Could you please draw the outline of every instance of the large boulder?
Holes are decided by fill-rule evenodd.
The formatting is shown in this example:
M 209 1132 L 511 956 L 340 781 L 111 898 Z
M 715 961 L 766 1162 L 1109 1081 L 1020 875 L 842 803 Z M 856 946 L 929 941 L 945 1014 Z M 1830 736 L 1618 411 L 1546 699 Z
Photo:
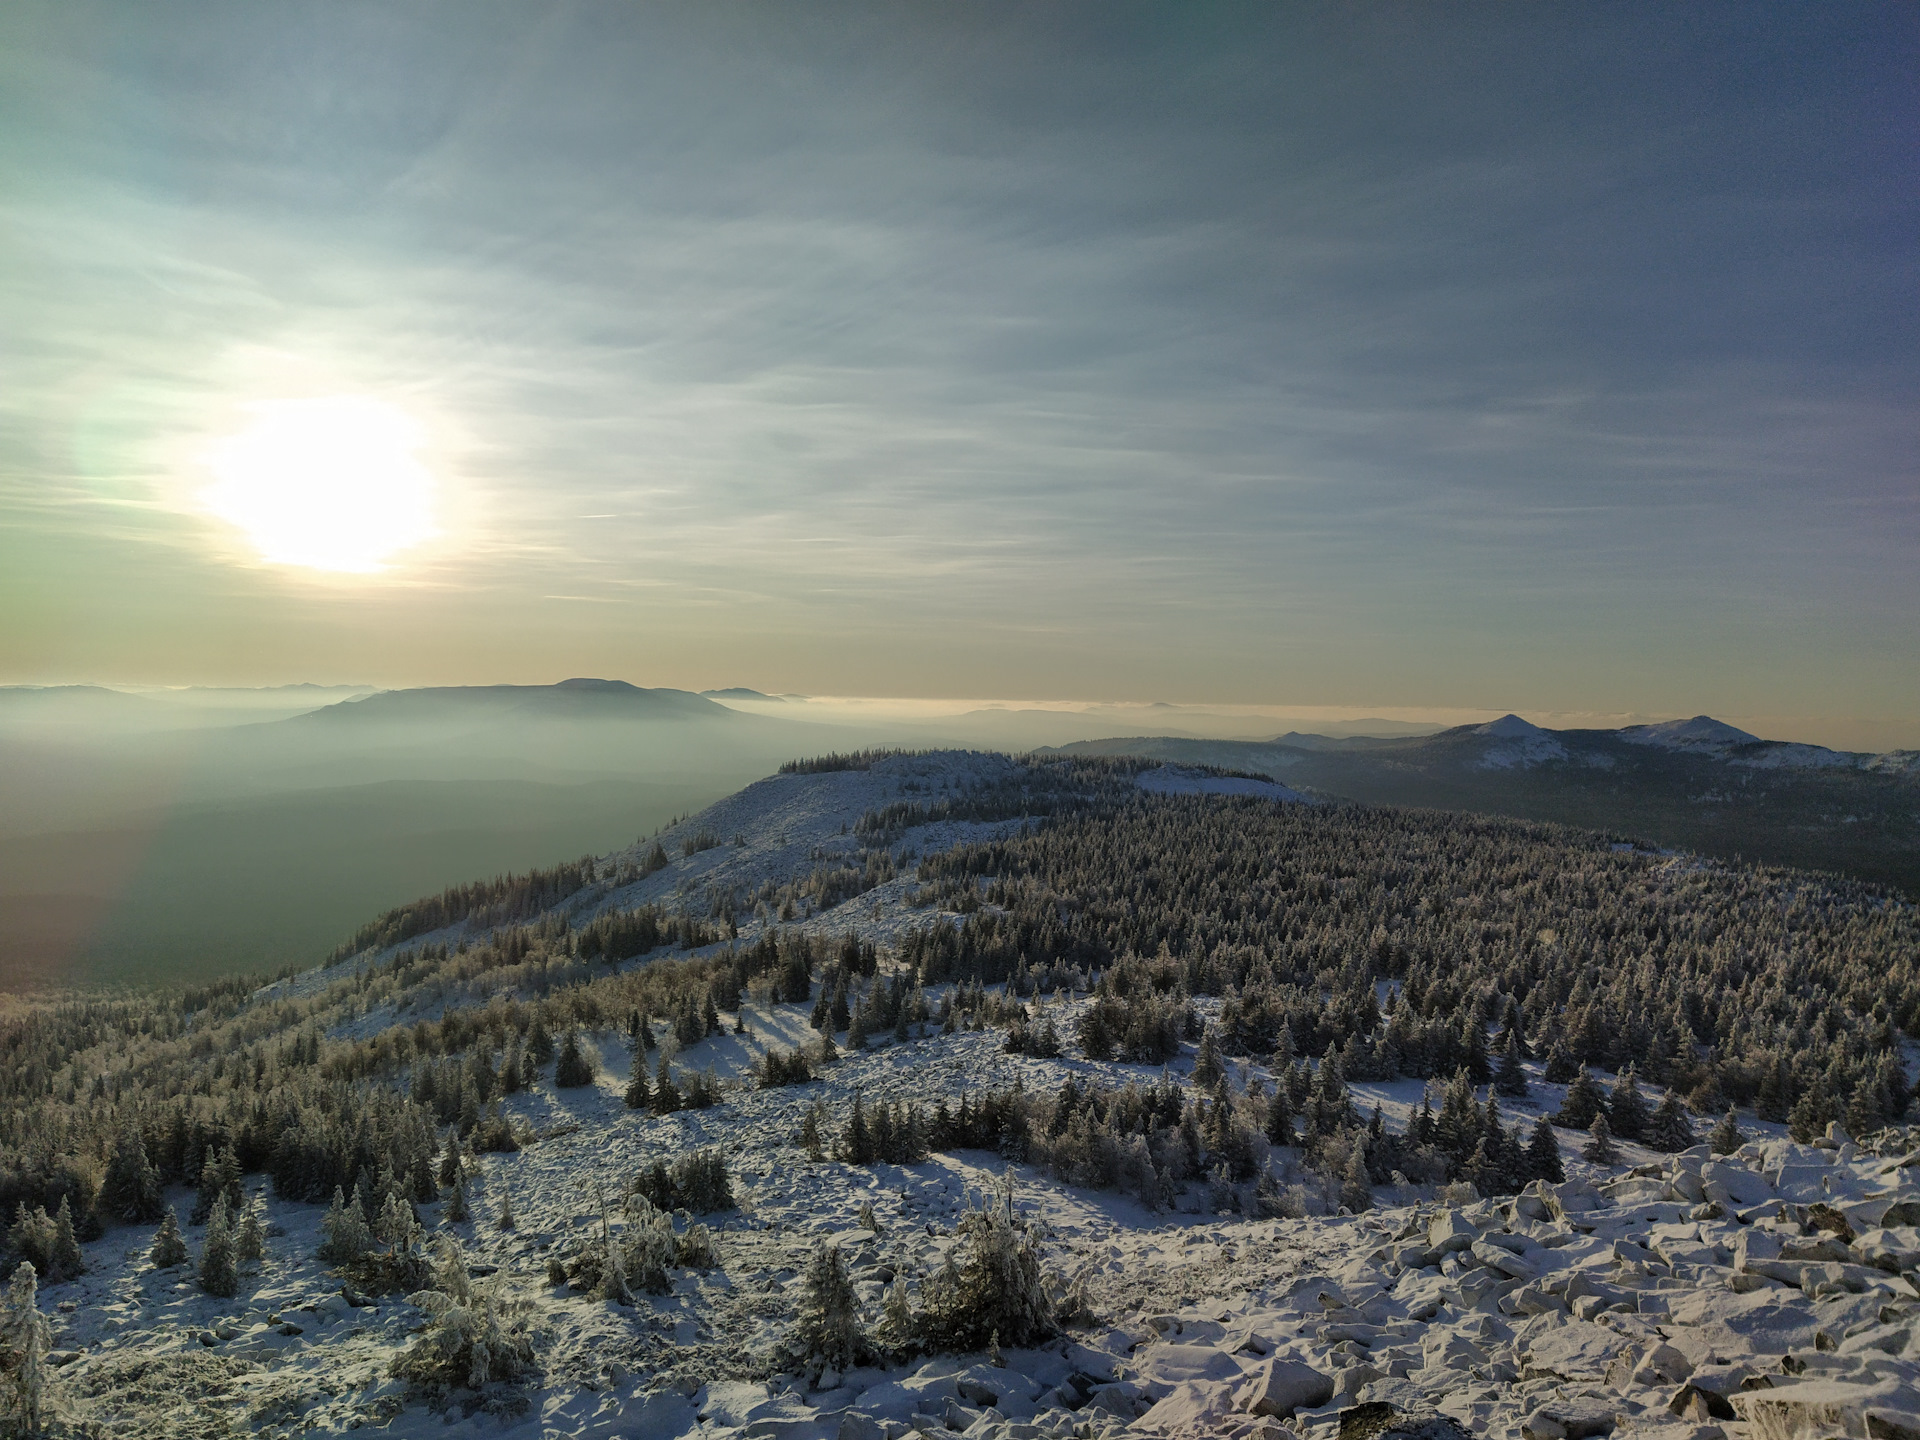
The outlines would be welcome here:
M 1231 1392 L 1219 1383 L 1187 1381 L 1176 1386 L 1148 1410 L 1136 1423 L 1139 1429 L 1175 1437 L 1211 1437 L 1220 1433 L 1231 1413 Z
M 1723 1161 L 1710 1161 L 1700 1167 L 1700 1178 L 1710 1195 L 1715 1185 L 1724 1190 L 1734 1203 L 1732 1209 L 1762 1204 L 1775 1197 L 1775 1189 L 1766 1176 L 1744 1166 Z
M 1573 1321 L 1535 1336 L 1527 1350 L 1527 1364 L 1535 1376 L 1554 1376 L 1567 1380 L 1601 1377 L 1631 1345 L 1631 1341 L 1617 1330 L 1590 1322 Z
M 1137 1382 L 1146 1393 L 1157 1399 L 1164 1397 L 1180 1384 L 1188 1382 L 1209 1382 L 1219 1386 L 1239 1379 L 1244 1371 L 1232 1354 L 1212 1346 L 1199 1345 L 1159 1344 L 1146 1351 L 1138 1367 Z
M 1582 1440 L 1586 1437 L 1608 1435 L 1615 1429 L 1617 1410 L 1612 1403 L 1596 1398 L 1553 1398 L 1527 1415 L 1523 1428 L 1526 1435 L 1536 1440 Z
M 1735 1413 L 1749 1425 L 1753 1440 L 1824 1440 L 1831 1436 L 1872 1437 L 1876 1440 L 1920 1440 L 1920 1399 L 1909 1386 L 1891 1380 L 1872 1385 L 1839 1380 L 1808 1379 L 1760 1390 L 1744 1391 L 1729 1397 Z
M 1256 1415 L 1290 1416 L 1296 1408 L 1315 1408 L 1326 1404 L 1334 1395 L 1335 1383 L 1332 1377 L 1300 1361 L 1282 1358 L 1264 1361 L 1254 1369 L 1248 1384 L 1238 1393 L 1239 1406 Z
M 1435 1215 L 1428 1228 L 1428 1245 L 1436 1256 L 1469 1249 L 1481 1233 L 1481 1228 L 1466 1218 L 1462 1211 L 1449 1208 Z

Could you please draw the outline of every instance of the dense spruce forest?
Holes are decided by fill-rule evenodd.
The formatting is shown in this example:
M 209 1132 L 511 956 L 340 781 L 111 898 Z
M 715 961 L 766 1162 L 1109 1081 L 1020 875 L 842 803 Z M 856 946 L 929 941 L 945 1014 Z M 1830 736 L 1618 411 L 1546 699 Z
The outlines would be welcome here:
M 1263 1145 L 1299 1142 L 1332 1184 L 1464 1178 L 1505 1190 L 1552 1169 L 1551 1141 L 1508 1133 L 1475 1085 L 1510 1086 L 1518 1058 L 1539 1056 L 1557 1081 L 1594 1069 L 1621 1077 L 1581 1092 L 1641 1138 L 1692 1136 L 1685 1113 L 1640 1114 L 1639 1081 L 1663 1085 L 1703 1119 L 1740 1104 L 1809 1134 L 1837 1118 L 1859 1135 L 1905 1115 L 1913 1093 L 1898 1047 L 1920 1023 L 1920 918 L 1875 888 L 1792 872 L 1709 865 L 1558 827 L 1439 813 L 1142 794 L 1129 784 L 1141 761 L 1029 762 L 1014 780 L 861 820 L 866 837 L 897 834 L 932 817 L 1014 821 L 1010 832 L 923 858 L 915 898 L 927 919 L 883 952 L 854 931 L 802 933 L 751 896 L 715 896 L 704 915 L 654 905 L 604 915 L 578 927 L 534 901 L 616 884 L 667 862 L 665 851 L 460 891 L 377 921 L 358 940 L 390 947 L 261 989 L 241 978 L 196 991 L 75 998 L 26 1006 L 0 1024 L 0 1196 L 15 1251 L 57 1274 L 61 1235 L 158 1220 L 161 1183 L 197 1184 L 202 1212 L 235 1197 L 240 1174 L 266 1173 L 279 1196 L 323 1203 L 340 1191 L 369 1216 L 441 1193 L 460 1150 L 506 1150 L 533 1140 L 500 1115 L 499 1101 L 546 1072 L 561 1086 L 593 1079 L 577 1034 L 618 1027 L 639 1041 L 628 1103 L 656 1110 L 724 1102 L 726 1086 L 673 1066 L 677 1051 L 729 1026 L 744 1002 L 811 1004 L 818 1040 L 810 1052 L 768 1058 L 760 1084 L 801 1083 L 844 1048 L 911 1039 L 932 1026 L 1004 1026 L 1008 1049 L 1153 1066 L 1132 1087 L 984 1097 L 961 1112 L 865 1118 L 819 1117 L 804 1148 L 862 1160 L 979 1143 L 1048 1164 L 1059 1176 L 1162 1196 L 1188 1178 L 1246 1182 Z M 1349 1106 L 1345 1082 L 1402 1075 L 1438 1079 L 1442 1111 L 1397 1137 Z M 393 949 L 392 939 L 457 914 L 525 921 Z M 1232 1083 L 1232 1059 L 1266 1061 L 1273 1088 Z M 1198 1047 L 1190 1083 L 1158 1075 L 1186 1044 Z M 1070 1022 L 1052 1001 L 1080 994 Z
M 929 928 L 902 952 L 928 982 L 959 974 L 1024 983 L 1024 970 L 1065 960 L 1102 969 L 1080 1039 L 1095 1051 L 1153 1063 L 1168 1058 L 1181 1028 L 1170 1017 L 1191 995 L 1221 996 L 1219 1045 L 1230 1055 L 1336 1055 L 1347 1078 L 1448 1077 L 1462 1067 L 1484 1084 L 1508 1039 L 1564 1081 L 1578 1065 L 1622 1069 L 1680 1090 L 1699 1114 L 1715 1114 L 1731 1102 L 1813 1127 L 1840 1118 L 1861 1134 L 1904 1112 L 1909 1095 L 1898 1039 L 1920 1028 L 1920 914 L 1875 887 L 1783 870 L 1708 865 L 1562 827 L 1448 813 L 1179 797 L 1068 814 L 1015 838 L 960 847 L 922 862 L 928 901 L 968 915 L 958 932 Z

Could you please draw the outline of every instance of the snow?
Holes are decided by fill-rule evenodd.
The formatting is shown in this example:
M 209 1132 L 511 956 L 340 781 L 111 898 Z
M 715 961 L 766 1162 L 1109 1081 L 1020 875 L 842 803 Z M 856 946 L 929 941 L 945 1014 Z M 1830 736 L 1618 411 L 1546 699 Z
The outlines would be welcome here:
M 1141 774 L 1135 782 L 1138 788 L 1152 794 L 1198 794 L 1263 798 L 1281 802 L 1314 803 L 1305 795 L 1287 786 L 1268 780 L 1250 777 L 1212 775 L 1183 766 L 1167 765 Z
M 808 1163 L 793 1142 L 808 1108 L 822 1102 L 837 1129 L 853 1100 L 933 1102 L 1014 1084 L 1049 1093 L 1067 1077 L 1103 1085 L 1156 1079 L 1160 1067 L 1007 1055 L 999 1031 L 930 1034 L 845 1055 L 805 1086 L 751 1089 L 758 1058 L 809 1039 L 808 1005 L 749 1004 L 674 1062 L 718 1077 L 724 1103 L 660 1118 L 623 1105 L 630 1042 L 612 1029 L 585 1037 L 601 1068 L 594 1085 L 561 1091 L 542 1081 L 504 1106 L 537 1137 L 517 1154 L 481 1156 L 468 1188 L 473 1220 L 448 1226 L 438 1204 L 421 1207 L 429 1231 L 451 1231 L 533 1325 L 539 1371 L 525 1386 L 434 1398 L 389 1373 L 427 1317 L 402 1295 L 356 1307 L 314 1257 L 323 1207 L 268 1198 L 269 1259 L 231 1301 L 203 1296 L 185 1272 L 151 1269 L 149 1228 L 121 1228 L 86 1246 L 89 1273 L 41 1292 L 56 1327 L 54 1389 L 119 1433 L 305 1435 L 663 1440 L 901 1440 L 913 1428 L 986 1440 L 1108 1440 L 1126 1434 L 1280 1440 L 1282 1419 L 1248 1409 L 1300 1365 L 1327 1379 L 1331 1399 L 1297 1410 L 1287 1435 L 1334 1440 L 1343 1407 L 1375 1400 L 1448 1416 L 1469 1432 L 1511 1440 L 1565 1432 L 1561 1409 L 1600 1406 L 1618 1436 L 1711 1438 L 1671 1419 L 1677 1372 L 1706 1386 L 1728 1364 L 1773 1374 L 1767 1402 L 1791 1410 L 1797 1382 L 1777 1352 L 1818 1367 L 1823 1422 L 1866 1430 L 1865 1409 L 1920 1392 L 1919 1289 L 1889 1265 L 1920 1263 L 1920 1236 L 1880 1225 L 1890 1195 L 1920 1197 L 1915 1171 L 1843 1143 L 1791 1147 L 1778 1126 L 1740 1117 L 1751 1143 L 1733 1162 L 1662 1156 L 1626 1141 L 1612 1170 L 1578 1158 L 1578 1135 L 1559 1133 L 1569 1182 L 1562 1196 L 1441 1208 L 1433 1191 L 1377 1192 L 1386 1207 L 1357 1216 L 1275 1219 L 1211 1213 L 1200 1185 L 1171 1213 L 1014 1167 L 1016 1210 L 1035 1225 L 1048 1270 L 1085 1283 L 1095 1320 L 1034 1351 L 925 1357 L 822 1376 L 815 1390 L 770 1365 L 793 1320 L 807 1258 L 824 1242 L 843 1249 L 865 1324 L 877 1324 L 886 1275 L 934 1273 L 956 1244 L 954 1225 L 1008 1170 L 997 1155 L 961 1151 L 907 1166 Z M 644 902 L 694 909 L 714 890 L 787 883 L 862 846 L 851 830 L 865 811 L 903 800 L 926 803 L 1009 773 L 1003 756 L 950 755 L 883 760 L 871 770 L 773 777 L 666 831 L 667 869 L 617 890 L 595 886 L 567 903 L 576 920 Z M 676 1271 L 670 1293 L 621 1307 L 549 1286 L 547 1261 L 599 1223 L 596 1190 L 615 1195 L 646 1164 L 708 1145 L 723 1150 L 738 1208 L 702 1219 L 713 1228 L 720 1268 Z M 1752 1238 L 1791 1235 L 1775 1214 L 1803 1193 L 1850 1209 L 1871 1263 L 1794 1261 Z M 883 940 L 947 918 L 913 904 L 911 874 L 795 924 Z M 1232 781 L 1166 766 L 1140 778 L 1148 791 L 1299 798 L 1284 786 Z M 1427 1085 L 1402 1080 L 1351 1084 L 1355 1107 L 1403 1130 Z M 1022 822 L 918 826 L 892 842 L 897 864 Z M 1565 1097 L 1530 1063 L 1528 1098 L 1500 1101 L 1508 1123 L 1528 1130 Z M 1503 752 L 1557 744 L 1549 733 L 1511 717 L 1483 729 Z M 1263 1063 L 1228 1056 L 1236 1084 L 1272 1079 Z M 1064 1035 L 1087 1002 L 1073 996 L 1047 1006 Z M 1706 1210 L 1684 1196 L 1720 1184 L 1730 1204 Z M 348 1026 L 367 1034 L 400 1018 L 375 1009 Z M 687 856 L 680 842 L 705 831 L 723 843 Z M 1440 1255 L 1436 1226 L 1475 1242 Z M 519 1224 L 503 1233 L 493 1223 L 509 1193 Z M 605 862 L 645 857 L 651 839 Z M 742 941 L 769 919 L 743 915 Z M 1191 1073 L 1192 1045 L 1168 1068 Z M 1281 1179 L 1298 1152 L 1274 1152 Z M 878 1231 L 855 1224 L 871 1205 Z
M 1721 750 L 1735 746 L 1757 743 L 1758 737 L 1706 715 L 1698 715 L 1690 719 L 1624 727 L 1617 732 L 1619 738 L 1629 743 L 1658 746 L 1663 748 Z

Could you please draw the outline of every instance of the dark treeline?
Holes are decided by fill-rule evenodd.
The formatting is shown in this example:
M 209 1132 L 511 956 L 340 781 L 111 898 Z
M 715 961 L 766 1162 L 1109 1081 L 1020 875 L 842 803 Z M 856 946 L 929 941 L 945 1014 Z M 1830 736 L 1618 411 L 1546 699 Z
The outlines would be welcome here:
M 1899 1117 L 1912 1093 L 1898 1057 L 1898 1033 L 1920 1027 L 1920 922 L 1912 908 L 1864 885 L 1779 870 L 1710 867 L 1618 848 L 1605 837 L 1543 825 L 1455 814 L 1175 798 L 1067 815 L 1014 838 L 959 848 L 922 862 L 920 878 L 942 904 L 968 915 L 961 927 L 933 927 L 905 948 L 925 982 L 962 977 L 1019 983 L 1035 965 L 1103 964 L 1085 1040 L 1091 1051 L 1139 1061 L 1163 1061 L 1191 1027 L 1184 1005 L 1194 995 L 1222 996 L 1219 1043 L 1231 1054 L 1336 1056 L 1348 1078 L 1449 1077 L 1462 1068 L 1483 1084 L 1509 1038 L 1563 1081 L 1582 1063 L 1614 1071 L 1633 1063 L 1641 1077 L 1675 1088 L 1703 1115 L 1737 1102 L 1804 1131 L 1839 1118 L 1858 1134 Z
M 1003 775 L 930 795 L 927 800 L 903 800 L 866 812 L 855 823 L 854 834 L 877 843 L 893 843 L 910 828 L 943 822 L 983 822 L 1060 816 L 1093 808 L 1125 804 L 1137 793 L 1132 782 L 1144 770 L 1155 768 L 1156 762 L 1129 757 L 1071 757 L 1019 764 Z M 920 787 L 911 779 L 901 787 L 910 794 Z
M 783 763 L 779 768 L 779 774 L 815 774 L 870 770 L 875 763 L 890 758 L 923 756 L 934 752 L 892 748 L 874 748 L 845 753 L 835 752 L 809 758 L 797 758 Z
M 595 879 L 595 863 L 589 856 L 551 868 L 459 885 L 386 912 L 361 927 L 332 955 L 334 960 L 391 946 L 466 920 L 478 929 L 510 924 L 532 917 L 583 889 Z

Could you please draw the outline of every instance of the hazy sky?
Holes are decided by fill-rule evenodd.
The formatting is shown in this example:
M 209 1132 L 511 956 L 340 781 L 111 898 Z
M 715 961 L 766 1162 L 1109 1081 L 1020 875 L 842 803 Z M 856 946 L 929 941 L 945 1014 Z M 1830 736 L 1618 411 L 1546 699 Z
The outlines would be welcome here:
M 0 680 L 463 682 L 610 674 L 644 683 L 832 692 L 1920 717 L 1920 12 L 1911 5 L 950 5 L 10 2 L 0 9 Z M 213 488 L 234 436 L 302 399 L 368 405 L 411 426 L 436 534 L 369 574 L 329 574 L 265 559 Z M 328 517 L 294 508 L 289 545 Z

